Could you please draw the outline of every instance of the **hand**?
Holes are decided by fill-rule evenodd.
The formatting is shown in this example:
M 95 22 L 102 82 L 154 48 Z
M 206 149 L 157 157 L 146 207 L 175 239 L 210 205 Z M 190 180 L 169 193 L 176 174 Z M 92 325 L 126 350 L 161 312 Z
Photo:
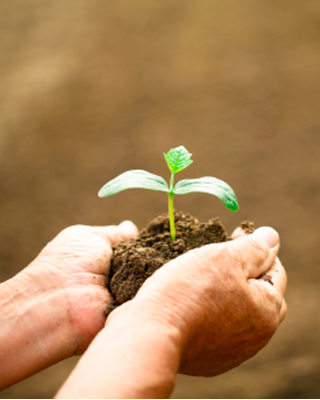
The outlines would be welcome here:
M 103 327 L 105 320 L 104 312 L 111 297 L 106 287 L 109 264 L 112 253 L 111 246 L 122 240 L 128 239 L 137 234 L 136 227 L 130 222 L 125 222 L 117 226 L 100 227 L 76 226 L 65 229 L 43 249 L 37 258 L 27 267 L 14 277 L 0 285 L 0 318 L 3 323 L 0 332 L 0 352 L 1 356 L 0 371 L 0 390 L 74 354 L 80 354 L 86 349 L 91 341 Z
M 56 308 L 61 307 L 61 315 L 68 312 L 68 318 L 73 327 L 74 354 L 81 354 L 87 347 L 95 335 L 103 328 L 105 321 L 104 312 L 111 297 L 106 287 L 110 260 L 112 255 L 112 247 L 120 241 L 129 239 L 137 235 L 137 228 L 132 222 L 126 221 L 117 226 L 97 227 L 78 225 L 66 228 L 44 248 L 38 256 L 22 273 L 29 279 L 38 284 L 44 292 L 57 292 L 55 303 Z M 53 313 L 52 309 L 47 311 Z
M 228 371 L 254 355 L 267 343 L 275 332 L 286 313 L 286 305 L 284 298 L 286 283 L 286 274 L 280 262 L 276 257 L 279 249 L 279 236 L 273 229 L 264 227 L 258 229 L 252 234 L 246 236 L 238 229 L 235 233 L 236 240 L 224 243 L 208 245 L 191 251 L 166 264 L 145 282 L 132 303 L 131 308 L 144 307 L 144 313 L 149 313 L 151 318 L 176 326 L 180 332 L 182 351 L 180 372 L 190 375 L 213 376 Z M 267 274 L 267 278 L 262 274 Z
M 236 231 L 237 239 L 231 242 L 209 245 L 189 252 L 168 263 L 158 270 L 143 285 L 133 300 L 126 302 L 113 311 L 107 318 L 106 327 L 99 332 L 57 395 L 60 398 L 107 398 L 164 398 L 170 395 L 178 371 L 192 375 L 214 376 L 233 368 L 253 355 L 268 342 L 286 313 L 286 306 L 283 299 L 286 283 L 286 274 L 276 257 L 279 247 L 279 237 L 272 228 L 262 228 L 243 238 L 243 232 Z M 263 279 L 262 274 L 267 272 L 269 278 Z

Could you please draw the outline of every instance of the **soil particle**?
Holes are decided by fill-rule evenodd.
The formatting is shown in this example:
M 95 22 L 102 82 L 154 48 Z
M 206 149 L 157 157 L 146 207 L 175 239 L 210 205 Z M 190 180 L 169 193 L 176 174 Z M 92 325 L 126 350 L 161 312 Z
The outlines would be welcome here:
M 254 227 L 254 223 L 250 221 L 245 221 L 241 223 L 240 226 L 244 231 L 247 234 L 253 233 L 255 229 Z
M 111 261 L 110 272 L 109 289 L 114 299 L 113 303 L 109 305 L 106 313 L 108 314 L 115 308 L 121 304 L 133 298 L 145 280 L 149 277 L 159 268 L 169 261 L 190 250 L 212 243 L 218 243 L 230 240 L 223 226 L 218 218 L 211 219 L 206 223 L 202 223 L 189 214 L 185 214 L 175 211 L 176 240 L 172 241 L 170 236 L 169 221 L 168 214 L 164 214 L 151 221 L 147 227 L 140 232 L 137 238 L 127 241 L 121 242 L 113 248 L 113 256 Z M 245 229 L 249 229 L 248 225 Z

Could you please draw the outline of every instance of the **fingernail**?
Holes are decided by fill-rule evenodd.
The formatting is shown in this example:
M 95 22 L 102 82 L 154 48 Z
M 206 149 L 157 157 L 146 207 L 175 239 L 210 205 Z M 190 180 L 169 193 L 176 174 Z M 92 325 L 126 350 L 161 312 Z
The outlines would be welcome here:
M 278 234 L 273 228 L 269 227 L 260 227 L 262 228 L 258 228 L 253 234 L 253 235 L 258 236 L 264 240 L 268 245 L 270 249 L 274 248 L 275 247 L 279 244 L 280 239 Z

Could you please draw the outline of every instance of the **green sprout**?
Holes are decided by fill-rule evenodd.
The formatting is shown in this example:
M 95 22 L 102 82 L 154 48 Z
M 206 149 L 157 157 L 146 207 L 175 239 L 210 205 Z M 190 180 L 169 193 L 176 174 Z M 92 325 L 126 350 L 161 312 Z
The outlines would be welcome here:
M 171 172 L 170 188 L 162 177 L 155 175 L 143 170 L 131 170 L 123 173 L 106 184 L 102 187 L 98 194 L 99 197 L 107 197 L 127 189 L 134 188 L 141 188 L 166 192 L 168 193 L 168 201 L 170 228 L 171 239 L 176 240 L 173 202 L 173 198 L 175 194 L 185 194 L 195 192 L 199 192 L 208 193 L 216 196 L 221 199 L 225 206 L 232 211 L 237 211 L 239 208 L 235 193 L 229 185 L 223 181 L 213 177 L 204 177 L 196 179 L 187 179 L 179 181 L 174 187 L 174 175 L 188 167 L 193 162 L 191 159 L 192 154 L 187 151 L 183 145 L 170 150 L 164 157 Z

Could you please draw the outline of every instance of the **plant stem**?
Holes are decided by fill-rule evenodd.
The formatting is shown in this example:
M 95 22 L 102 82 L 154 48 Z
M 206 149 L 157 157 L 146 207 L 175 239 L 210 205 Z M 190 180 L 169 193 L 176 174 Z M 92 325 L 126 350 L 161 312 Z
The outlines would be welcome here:
M 173 205 L 173 194 L 169 193 L 169 211 L 170 227 L 171 239 L 174 240 L 176 239 L 175 230 L 174 216 Z
M 169 214 L 170 226 L 171 240 L 173 240 L 174 241 L 176 239 L 175 230 L 174 211 L 173 204 L 173 198 L 174 194 L 173 187 L 174 177 L 174 173 L 172 173 L 170 183 L 170 192 L 168 193 L 169 199 L 168 197 Z

